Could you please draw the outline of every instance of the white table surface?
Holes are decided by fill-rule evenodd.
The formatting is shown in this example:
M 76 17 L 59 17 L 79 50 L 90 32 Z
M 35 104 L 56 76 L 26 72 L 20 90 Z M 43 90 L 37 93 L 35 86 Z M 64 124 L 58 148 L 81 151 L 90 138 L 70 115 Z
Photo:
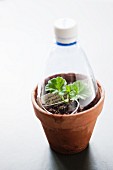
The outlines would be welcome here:
M 0 170 L 83 170 L 113 170 L 113 112 L 111 107 L 113 102 L 113 1 L 79 0 L 20 0 L 0 0 Z M 79 154 L 71 156 L 65 156 L 57 154 L 50 150 L 50 149 L 40 123 L 34 114 L 31 102 L 31 92 L 39 80 L 43 66 L 43 62 L 53 40 L 53 32 L 52 25 L 55 19 L 60 17 L 71 17 L 77 20 L 79 28 L 79 40 L 87 55 L 92 66 L 95 76 L 104 86 L 106 93 L 106 98 L 104 108 L 101 115 L 99 117 L 93 134 L 90 143 L 89 148 L 85 151 Z

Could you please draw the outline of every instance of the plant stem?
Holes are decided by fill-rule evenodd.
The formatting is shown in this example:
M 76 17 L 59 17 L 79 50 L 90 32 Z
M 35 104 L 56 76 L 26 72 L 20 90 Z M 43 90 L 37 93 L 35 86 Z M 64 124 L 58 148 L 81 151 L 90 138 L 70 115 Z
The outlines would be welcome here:
M 64 102 L 65 100 L 63 96 L 62 95 L 61 98 Z

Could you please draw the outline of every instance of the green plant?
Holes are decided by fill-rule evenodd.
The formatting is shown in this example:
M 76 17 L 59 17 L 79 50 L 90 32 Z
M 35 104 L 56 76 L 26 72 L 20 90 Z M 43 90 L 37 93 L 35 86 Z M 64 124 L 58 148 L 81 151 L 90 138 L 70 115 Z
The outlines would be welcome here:
M 66 102 L 69 102 L 70 100 L 74 101 L 75 100 L 81 99 L 84 100 L 91 95 L 91 91 L 88 85 L 88 83 L 87 83 L 83 80 L 78 80 L 72 83 L 68 84 L 67 84 L 66 80 L 61 77 L 57 76 L 59 77 L 53 78 L 52 79 L 48 81 L 48 83 L 45 87 L 45 91 L 48 92 L 55 94 L 56 93 L 61 96 L 62 100 Z

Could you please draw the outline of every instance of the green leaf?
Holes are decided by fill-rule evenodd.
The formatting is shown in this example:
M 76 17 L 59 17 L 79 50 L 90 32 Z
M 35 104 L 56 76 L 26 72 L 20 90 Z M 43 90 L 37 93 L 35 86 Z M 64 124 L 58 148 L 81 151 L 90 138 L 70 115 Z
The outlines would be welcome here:
M 70 94 L 70 99 L 72 100 L 76 100 L 75 96 L 76 98 L 76 92 L 75 91 L 71 91 Z
M 89 83 L 87 83 L 82 80 L 79 80 L 75 82 L 72 84 L 72 90 L 70 94 L 70 96 L 71 100 L 75 100 L 80 99 L 84 100 L 91 95 L 91 90 L 88 84 Z
M 65 94 L 69 94 L 71 91 L 71 85 L 73 84 L 68 84 L 70 85 L 66 85 L 63 87 L 63 91 Z
M 62 91 L 63 90 L 63 86 L 67 84 L 66 80 L 61 77 L 58 76 L 58 77 L 52 79 L 48 81 L 48 83 L 45 87 L 45 91 L 48 91 L 52 93 L 58 93 Z

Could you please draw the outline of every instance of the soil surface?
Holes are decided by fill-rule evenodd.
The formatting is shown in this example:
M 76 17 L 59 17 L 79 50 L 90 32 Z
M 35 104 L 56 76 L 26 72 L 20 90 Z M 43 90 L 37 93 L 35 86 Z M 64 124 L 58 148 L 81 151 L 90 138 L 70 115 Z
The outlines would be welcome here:
M 46 106 L 45 109 L 54 114 L 71 114 L 78 106 L 78 103 L 75 101 L 71 101 L 73 102 L 66 103 L 62 103 L 50 106 Z M 79 110 L 80 110 L 78 107 L 77 112 Z

